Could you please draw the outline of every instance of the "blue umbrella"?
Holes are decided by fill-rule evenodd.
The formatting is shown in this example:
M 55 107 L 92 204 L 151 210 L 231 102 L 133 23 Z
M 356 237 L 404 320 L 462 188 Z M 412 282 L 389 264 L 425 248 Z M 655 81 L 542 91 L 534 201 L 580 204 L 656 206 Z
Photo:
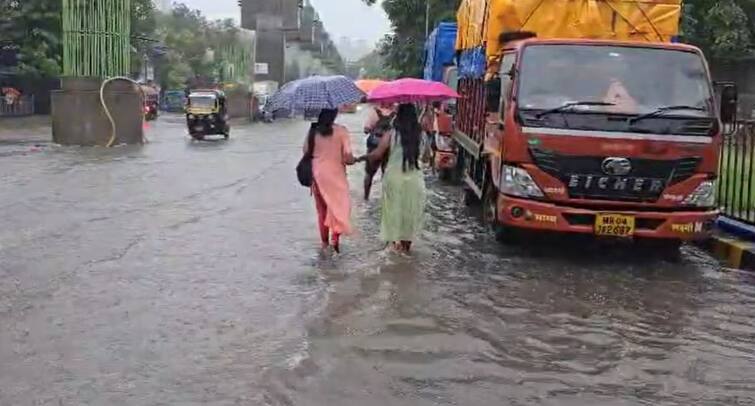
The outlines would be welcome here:
M 270 106 L 273 111 L 284 110 L 300 113 L 310 110 L 318 111 L 322 109 L 336 109 L 342 106 L 359 102 L 366 96 L 356 85 L 352 80 L 344 76 L 313 76 L 291 82 L 283 86 L 270 100 Z

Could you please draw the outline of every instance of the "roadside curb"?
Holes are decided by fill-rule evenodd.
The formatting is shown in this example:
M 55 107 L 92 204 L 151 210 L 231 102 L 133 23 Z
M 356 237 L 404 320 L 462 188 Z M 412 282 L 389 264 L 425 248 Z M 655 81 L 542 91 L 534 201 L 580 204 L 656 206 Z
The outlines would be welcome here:
M 721 217 L 716 221 L 718 230 L 705 245 L 714 256 L 720 260 L 724 261 L 729 267 L 738 269 L 751 270 L 755 270 L 755 227 L 733 220 Z

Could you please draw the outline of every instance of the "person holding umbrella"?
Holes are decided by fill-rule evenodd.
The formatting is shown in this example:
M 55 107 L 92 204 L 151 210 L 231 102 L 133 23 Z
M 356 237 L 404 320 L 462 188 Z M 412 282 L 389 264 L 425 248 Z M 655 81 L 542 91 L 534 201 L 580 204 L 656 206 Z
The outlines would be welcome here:
M 317 121 L 312 123 L 303 146 L 303 156 L 297 168 L 297 174 L 302 185 L 310 187 L 317 213 L 317 222 L 323 251 L 327 251 L 332 247 L 335 252 L 340 252 L 341 235 L 351 234 L 351 205 L 348 181 L 346 174 L 346 166 L 354 164 L 356 160 L 352 154 L 349 133 L 345 127 L 335 124 L 339 107 L 360 101 L 366 95 L 355 86 L 352 80 L 342 76 L 315 76 L 287 83 L 270 100 L 271 111 L 283 110 L 297 114 L 317 113 Z
M 386 243 L 393 243 L 396 250 L 403 253 L 408 253 L 422 228 L 426 199 L 426 190 L 423 173 L 419 164 L 422 136 L 422 131 L 416 107 L 413 103 L 438 101 L 451 98 L 459 98 L 458 94 L 450 88 L 440 83 L 415 79 L 401 79 L 375 88 L 368 96 L 368 100 L 375 103 L 400 103 L 391 130 L 382 137 L 378 146 L 374 151 L 360 158 L 376 162 L 388 155 L 388 163 L 383 177 L 382 200 L 381 237 Z
M 419 160 L 422 131 L 419 122 L 415 105 L 406 103 L 399 105 L 392 130 L 382 136 L 377 149 L 362 158 L 374 162 L 380 162 L 388 154 L 388 162 L 383 178 L 382 201 L 381 237 L 384 241 L 394 244 L 394 248 L 399 252 L 408 253 L 423 224 L 426 195 L 424 175 L 419 166 Z
M 312 123 L 308 136 L 303 148 L 305 155 L 310 148 L 309 139 L 314 138 L 312 155 L 313 157 L 312 166 L 314 181 L 311 188 L 317 212 L 317 219 L 323 250 L 327 250 L 331 245 L 336 253 L 340 253 L 340 236 L 350 234 L 352 230 L 350 222 L 351 212 L 351 205 L 348 180 L 346 174 L 346 165 L 353 165 L 356 161 L 351 150 L 349 130 L 344 127 L 334 123 L 339 110 L 333 109 L 322 109 L 319 114 L 317 122 Z

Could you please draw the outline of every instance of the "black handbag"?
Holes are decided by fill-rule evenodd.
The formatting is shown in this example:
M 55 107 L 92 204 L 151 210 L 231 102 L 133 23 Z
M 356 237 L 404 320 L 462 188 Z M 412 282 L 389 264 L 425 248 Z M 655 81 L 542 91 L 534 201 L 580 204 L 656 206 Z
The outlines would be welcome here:
M 297 177 L 301 185 L 305 187 L 312 187 L 314 178 L 312 165 L 315 139 L 315 124 L 313 124 L 308 135 L 308 149 L 301 159 L 296 168 Z

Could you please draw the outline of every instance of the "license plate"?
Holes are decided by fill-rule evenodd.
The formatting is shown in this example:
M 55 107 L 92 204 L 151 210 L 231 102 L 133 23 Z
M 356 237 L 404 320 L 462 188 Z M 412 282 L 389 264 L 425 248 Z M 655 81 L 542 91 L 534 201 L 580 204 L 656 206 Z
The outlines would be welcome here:
M 194 129 L 196 131 L 201 131 L 205 128 L 202 126 L 195 126 Z
M 620 237 L 630 237 L 634 235 L 635 229 L 635 217 L 633 216 L 613 214 L 600 214 L 596 216 L 594 230 L 596 235 Z

